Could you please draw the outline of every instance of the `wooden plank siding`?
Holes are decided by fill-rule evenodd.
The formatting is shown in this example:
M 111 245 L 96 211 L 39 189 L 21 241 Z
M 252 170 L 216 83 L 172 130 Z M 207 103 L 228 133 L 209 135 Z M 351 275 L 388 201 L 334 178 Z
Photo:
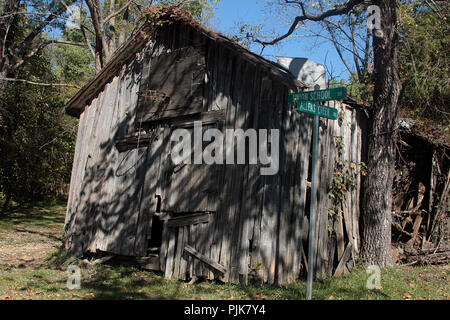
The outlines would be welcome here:
M 154 219 L 159 219 L 162 224 L 159 264 L 165 278 L 185 280 L 201 277 L 235 283 L 248 281 L 255 278 L 267 283 L 290 283 L 305 274 L 305 262 L 302 258 L 303 245 L 308 235 L 308 177 L 311 166 L 311 148 L 312 116 L 297 111 L 288 104 L 288 96 L 292 89 L 274 75 L 285 71 L 268 69 L 268 63 L 259 64 L 212 37 L 185 23 L 173 23 L 165 27 L 132 58 L 128 59 L 89 102 L 81 112 L 66 217 L 67 247 L 78 255 L 88 252 L 101 251 L 123 256 L 147 257 Z M 328 209 L 331 204 L 328 187 L 334 171 L 336 152 L 335 141 L 337 136 L 343 135 L 346 147 L 344 159 L 357 163 L 363 160 L 365 120 L 362 111 L 335 103 L 344 115 L 343 124 L 321 118 L 319 155 L 320 161 L 315 268 L 317 278 L 330 273 L 339 264 L 341 270 L 345 262 L 340 261 L 346 247 L 356 252 L 359 247 L 359 199 L 361 178 L 357 178 L 357 187 L 348 196 L 341 225 L 338 220 L 331 221 L 337 234 L 330 234 Z M 261 175 L 261 164 L 188 164 L 175 166 L 171 160 L 171 136 L 175 129 L 185 129 L 194 134 L 194 122 L 203 120 L 202 129 L 215 128 L 222 132 L 223 154 L 226 161 L 226 129 L 274 129 L 279 130 L 280 143 L 278 171 L 275 175 Z M 150 105 L 138 93 L 145 89 L 178 90 L 170 81 L 158 87 L 165 72 L 153 72 L 166 63 L 164 56 L 170 57 L 170 72 L 178 72 L 177 57 L 179 52 L 192 52 L 191 48 L 202 55 L 188 62 L 191 69 L 195 60 L 202 64 L 202 85 L 193 87 L 186 82 L 189 77 L 182 77 L 183 94 L 190 97 L 184 108 L 176 109 L 180 96 L 158 116 L 154 109 L 159 108 L 158 104 Z M 168 79 L 176 79 L 176 73 L 171 73 Z

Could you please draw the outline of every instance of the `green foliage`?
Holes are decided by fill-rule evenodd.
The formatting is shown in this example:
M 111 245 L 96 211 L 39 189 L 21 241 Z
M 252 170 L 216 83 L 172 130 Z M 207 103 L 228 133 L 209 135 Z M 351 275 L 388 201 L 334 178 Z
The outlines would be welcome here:
M 342 79 L 338 80 L 334 78 L 329 81 L 328 86 L 330 88 L 342 87 L 346 87 L 348 96 L 352 97 L 359 101 L 370 103 L 374 102 L 373 101 L 373 85 L 369 83 L 361 83 L 357 75 L 353 73 L 348 80 Z
M 95 68 L 93 59 L 87 47 L 67 45 L 61 45 L 54 48 L 52 52 L 53 56 L 53 62 L 55 65 L 55 73 L 57 77 L 61 82 L 69 84 L 74 84 L 79 86 L 88 82 L 95 74 Z M 64 40 L 76 42 L 84 42 L 84 40 L 79 29 L 66 29 L 64 36 Z
M 5 155 L 0 158 L 0 191 L 20 202 L 30 200 L 34 201 L 58 197 L 62 198 L 66 195 L 70 178 L 77 123 L 77 121 L 62 114 L 62 108 L 66 100 L 63 89 L 30 85 L 25 83 L 9 82 L 0 105 L 0 154 Z M 49 54 L 45 52 L 32 58 L 32 61 L 19 71 L 17 78 L 46 83 L 59 82 L 54 72 Z
M 332 200 L 332 206 L 328 209 L 329 217 L 329 227 L 328 229 L 330 233 L 334 231 L 332 227 L 334 219 L 337 215 L 341 215 L 343 211 L 343 207 L 346 199 L 347 193 L 352 191 L 356 186 L 356 179 L 359 174 L 366 176 L 367 174 L 367 167 L 364 162 L 354 163 L 356 162 L 348 161 L 343 159 L 345 145 L 343 141 L 343 136 L 338 136 L 335 141 L 337 153 L 337 156 L 335 162 L 335 171 L 329 185 L 329 196 Z M 340 114 L 338 121 L 342 122 L 342 114 Z
M 450 67 L 449 63 L 450 45 L 448 17 L 449 13 L 449 5 L 444 3 L 433 10 L 416 2 L 406 1 L 401 2 L 399 19 L 401 32 L 400 47 L 400 74 L 404 89 L 400 103 L 409 110 L 409 115 L 425 117 L 449 124 L 450 106 L 450 83 L 449 79 Z
M 68 191 L 76 136 L 77 120 L 64 115 L 62 110 L 66 102 L 77 92 L 77 88 L 39 86 L 21 82 L 9 82 L 0 102 L 0 152 L 2 156 L 0 160 L 0 190 L 7 205 L 12 199 L 19 202 L 40 200 L 57 197 L 64 198 Z M 49 45 L 24 64 L 13 77 L 40 83 L 60 83 L 73 84 L 79 87 L 88 82 L 95 74 L 95 61 L 87 46 L 59 45 Z M 177 0 L 161 0 L 152 2 L 153 17 L 163 18 L 165 14 L 188 14 L 198 20 L 205 21 L 212 17 L 214 8 L 220 0 L 197 0 L 186 2 L 182 9 L 177 7 L 183 1 Z M 48 34 L 40 33 L 32 45 L 36 45 L 48 39 L 60 38 L 71 42 L 84 43 L 86 34 L 91 45 L 95 48 L 95 36 L 87 30 L 84 36 L 82 30 L 68 25 L 64 19 L 55 19 L 45 30 Z M 17 15 L 17 25 L 13 40 L 20 43 L 29 33 L 45 19 L 46 15 Z M 138 18 L 131 8 L 116 16 L 112 34 L 128 36 L 136 26 Z M 63 5 L 59 2 L 29 1 L 23 8 L 38 12 Z M 126 0 L 116 0 L 114 8 L 110 8 L 109 1 L 102 1 L 102 10 L 106 15 L 112 10 L 117 10 L 125 4 Z M 81 9 L 81 22 L 88 28 L 93 29 L 85 7 Z M 78 1 L 67 0 L 65 4 L 82 3 Z M 148 2 L 137 0 L 138 4 L 147 6 Z M 68 17 L 67 12 L 61 15 Z
M 348 82 L 347 89 L 348 95 L 360 101 L 371 103 L 373 102 L 373 84 L 368 81 L 365 83 L 361 83 L 355 73 L 350 76 L 349 84 Z

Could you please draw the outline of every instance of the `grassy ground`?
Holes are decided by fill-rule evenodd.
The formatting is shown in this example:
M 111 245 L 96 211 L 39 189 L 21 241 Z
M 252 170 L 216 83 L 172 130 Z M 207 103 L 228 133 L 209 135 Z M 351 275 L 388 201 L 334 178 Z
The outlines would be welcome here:
M 178 281 L 167 281 L 161 275 L 136 268 L 112 264 L 96 266 L 84 265 L 81 261 L 68 257 L 60 248 L 65 209 L 63 205 L 51 206 L 17 207 L 0 216 L 0 299 L 169 299 L 257 299 L 278 300 L 285 299 L 305 299 L 306 284 L 303 280 L 290 285 L 279 287 L 257 284 L 245 285 L 232 285 L 206 281 L 191 285 Z M 397 300 L 410 299 L 449 299 L 450 285 L 450 265 L 441 266 L 422 266 L 389 268 L 381 272 L 381 290 L 368 290 L 365 285 L 369 276 L 363 267 L 358 267 L 349 275 L 328 279 L 314 283 L 313 298 L 326 300 L 355 299 L 382 300 L 393 299 Z M 81 266 L 81 289 L 67 290 L 67 280 L 70 275 L 66 271 L 69 264 L 75 264 Z

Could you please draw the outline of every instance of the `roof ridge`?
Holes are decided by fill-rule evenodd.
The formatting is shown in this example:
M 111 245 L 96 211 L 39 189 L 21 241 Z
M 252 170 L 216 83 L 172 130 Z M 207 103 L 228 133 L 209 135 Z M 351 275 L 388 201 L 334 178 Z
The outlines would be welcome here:
M 163 27 L 169 23 L 178 22 L 187 24 L 200 33 L 214 41 L 221 44 L 225 47 L 238 53 L 248 62 L 263 67 L 275 78 L 295 91 L 299 88 L 304 88 L 305 84 L 298 80 L 290 71 L 276 63 L 265 58 L 255 53 L 219 32 L 211 30 L 206 26 L 186 15 L 176 15 L 168 17 L 163 24 L 158 24 L 159 29 L 150 30 L 150 25 L 149 21 L 145 21 L 142 25 L 135 30 L 128 40 L 123 43 L 115 52 L 110 59 L 100 71 L 82 88 L 71 98 L 64 108 L 64 111 L 68 114 L 77 117 L 83 112 L 82 108 L 108 83 L 112 76 L 118 72 L 123 64 L 128 62 L 138 52 L 144 48 L 150 38 L 154 38 L 154 31 L 158 32 Z

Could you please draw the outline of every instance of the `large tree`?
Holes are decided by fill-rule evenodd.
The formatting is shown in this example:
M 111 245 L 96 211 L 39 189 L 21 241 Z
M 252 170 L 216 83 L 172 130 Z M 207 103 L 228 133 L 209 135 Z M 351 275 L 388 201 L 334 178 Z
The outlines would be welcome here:
M 373 79 L 374 83 L 373 104 L 369 111 L 370 117 L 368 158 L 368 174 L 365 180 L 363 200 L 363 215 L 361 255 L 368 264 L 374 264 L 382 267 L 392 265 L 393 261 L 391 247 L 391 224 L 392 188 L 395 157 L 395 146 L 397 135 L 399 109 L 398 104 L 401 88 L 398 67 L 397 0 L 372 0 L 370 4 L 378 6 L 381 15 L 374 17 L 380 25 L 372 32 L 372 46 L 374 61 Z M 303 24 L 307 22 L 323 22 L 332 17 L 352 14 L 356 7 L 365 4 L 364 0 L 349 0 L 342 2 L 335 2 L 330 9 L 317 12 L 308 11 L 306 1 L 298 0 L 284 0 L 286 4 L 297 5 L 300 14 L 294 18 L 288 31 L 272 40 L 256 40 L 263 46 L 273 45 L 289 37 Z

